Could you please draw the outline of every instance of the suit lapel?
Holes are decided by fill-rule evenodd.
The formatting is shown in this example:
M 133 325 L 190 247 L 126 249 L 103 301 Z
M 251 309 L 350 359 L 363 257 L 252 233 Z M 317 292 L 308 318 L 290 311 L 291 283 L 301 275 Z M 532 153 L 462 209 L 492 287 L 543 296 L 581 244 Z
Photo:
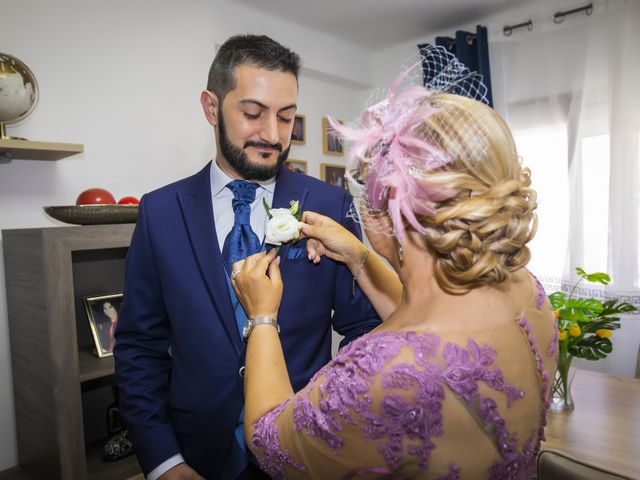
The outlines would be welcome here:
M 308 192 L 306 188 L 301 188 L 296 180 L 298 173 L 293 173 L 284 167 L 278 177 L 274 193 L 272 208 L 290 208 L 290 202 L 296 200 L 300 202 L 299 209 L 304 212 L 304 205 Z M 286 261 L 288 251 L 292 243 L 288 243 L 281 246 L 279 254 L 281 258 L 280 263 L 281 269 Z
M 178 199 L 190 240 L 202 275 L 216 310 L 239 356 L 243 348 L 243 343 L 240 337 L 232 304 L 228 290 L 228 286 L 222 257 L 217 239 L 214 216 L 212 206 L 210 179 L 210 170 L 211 162 L 201 172 L 194 176 L 190 186 L 182 192 L 178 192 Z

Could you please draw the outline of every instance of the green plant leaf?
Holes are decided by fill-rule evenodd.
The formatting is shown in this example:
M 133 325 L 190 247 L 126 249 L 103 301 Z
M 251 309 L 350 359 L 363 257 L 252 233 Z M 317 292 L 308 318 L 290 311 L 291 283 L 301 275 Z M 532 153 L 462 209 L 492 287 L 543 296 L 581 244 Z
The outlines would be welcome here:
M 575 357 L 584 358 L 588 360 L 593 360 L 593 361 L 605 358 L 612 350 L 612 344 L 609 338 L 603 338 L 593 335 L 588 337 L 584 337 L 575 344 L 569 346 L 569 353 Z
M 556 310 L 565 306 L 566 304 L 566 296 L 564 292 L 557 291 L 549 295 L 548 297 L 553 309 Z
M 598 300 L 594 298 L 579 298 L 575 299 L 568 299 L 566 303 L 566 308 L 580 309 L 586 313 L 595 314 L 599 315 L 603 308 L 602 303 Z
M 595 283 L 599 283 L 604 285 L 608 285 L 611 281 L 611 279 L 609 275 L 605 273 L 601 272 L 597 272 L 592 274 L 587 275 L 586 279 L 590 282 Z
M 582 309 L 570 308 L 562 308 L 559 312 L 559 316 L 561 320 L 566 320 L 573 323 L 578 322 L 589 322 L 590 319 L 585 313 Z
M 580 299 L 574 299 L 570 298 L 566 300 L 564 307 L 560 308 L 559 313 L 559 318 L 572 322 L 591 322 L 601 316 L 601 312 L 603 308 L 601 303 L 597 300 L 593 298 Z
M 269 219 L 273 218 L 272 217 L 272 214 L 271 214 L 269 205 L 267 203 L 265 198 L 263 196 L 263 205 L 265 209 Z
M 612 299 L 603 303 L 603 309 L 599 316 L 603 317 L 612 315 L 637 311 L 637 308 L 633 305 L 626 302 L 621 302 L 617 303 L 619 299 Z
M 619 319 L 618 317 L 611 317 L 609 318 L 605 318 L 600 320 L 596 320 L 587 324 L 581 325 L 582 331 L 586 333 L 594 333 L 600 329 L 604 329 L 615 330 L 620 328 Z
M 590 274 L 586 273 L 582 268 L 578 267 L 576 269 L 576 273 L 581 277 L 592 283 L 600 283 L 604 285 L 608 285 L 611 280 L 609 275 L 603 272 L 597 272 Z

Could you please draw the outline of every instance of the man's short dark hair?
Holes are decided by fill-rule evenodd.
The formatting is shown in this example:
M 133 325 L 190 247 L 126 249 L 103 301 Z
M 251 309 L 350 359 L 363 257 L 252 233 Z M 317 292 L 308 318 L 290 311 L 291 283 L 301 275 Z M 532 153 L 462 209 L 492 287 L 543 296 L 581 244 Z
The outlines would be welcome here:
M 215 94 L 221 104 L 228 92 L 236 87 L 235 69 L 240 65 L 249 65 L 272 71 L 280 71 L 293 74 L 297 80 L 301 62 L 299 55 L 265 35 L 252 35 L 248 34 L 230 37 L 220 48 L 213 61 L 209 72 L 207 89 Z

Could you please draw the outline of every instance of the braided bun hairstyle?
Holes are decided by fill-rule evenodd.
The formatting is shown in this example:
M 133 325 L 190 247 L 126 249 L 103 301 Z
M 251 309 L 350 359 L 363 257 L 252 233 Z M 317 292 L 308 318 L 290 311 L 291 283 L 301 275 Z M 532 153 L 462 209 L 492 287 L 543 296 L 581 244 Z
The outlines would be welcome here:
M 427 229 L 425 236 L 427 245 L 436 256 L 435 269 L 437 280 L 442 288 L 452 292 L 463 292 L 478 286 L 499 283 L 527 264 L 530 258 L 530 251 L 526 245 L 534 236 L 537 224 L 535 213 L 537 193 L 531 188 L 530 171 L 521 167 L 510 130 L 496 111 L 478 101 L 453 94 L 434 94 L 429 102 L 440 110 L 426 119 L 423 124 L 424 131 L 416 133 L 434 141 L 453 158 L 453 162 L 443 167 L 423 174 L 426 182 L 455 189 L 458 195 L 437 204 L 435 215 L 420 217 L 421 222 Z

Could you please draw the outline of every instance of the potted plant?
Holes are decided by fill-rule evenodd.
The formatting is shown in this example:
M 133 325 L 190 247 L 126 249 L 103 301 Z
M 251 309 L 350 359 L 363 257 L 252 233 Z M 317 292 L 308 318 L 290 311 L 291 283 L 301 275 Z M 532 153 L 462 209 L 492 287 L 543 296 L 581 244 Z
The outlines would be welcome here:
M 574 404 L 570 389 L 571 382 L 570 369 L 574 357 L 595 361 L 606 357 L 612 350 L 611 336 L 614 330 L 620 328 L 620 319 L 618 315 L 632 312 L 637 310 L 634 305 L 614 299 L 610 299 L 604 302 L 594 298 L 573 298 L 578 286 L 583 280 L 604 285 L 609 285 L 611 278 L 605 273 L 599 272 L 588 274 L 581 268 L 576 268 L 578 279 L 571 289 L 568 296 L 563 292 L 555 292 L 548 296 L 558 323 L 558 362 L 553 384 L 551 411 L 573 410 Z

